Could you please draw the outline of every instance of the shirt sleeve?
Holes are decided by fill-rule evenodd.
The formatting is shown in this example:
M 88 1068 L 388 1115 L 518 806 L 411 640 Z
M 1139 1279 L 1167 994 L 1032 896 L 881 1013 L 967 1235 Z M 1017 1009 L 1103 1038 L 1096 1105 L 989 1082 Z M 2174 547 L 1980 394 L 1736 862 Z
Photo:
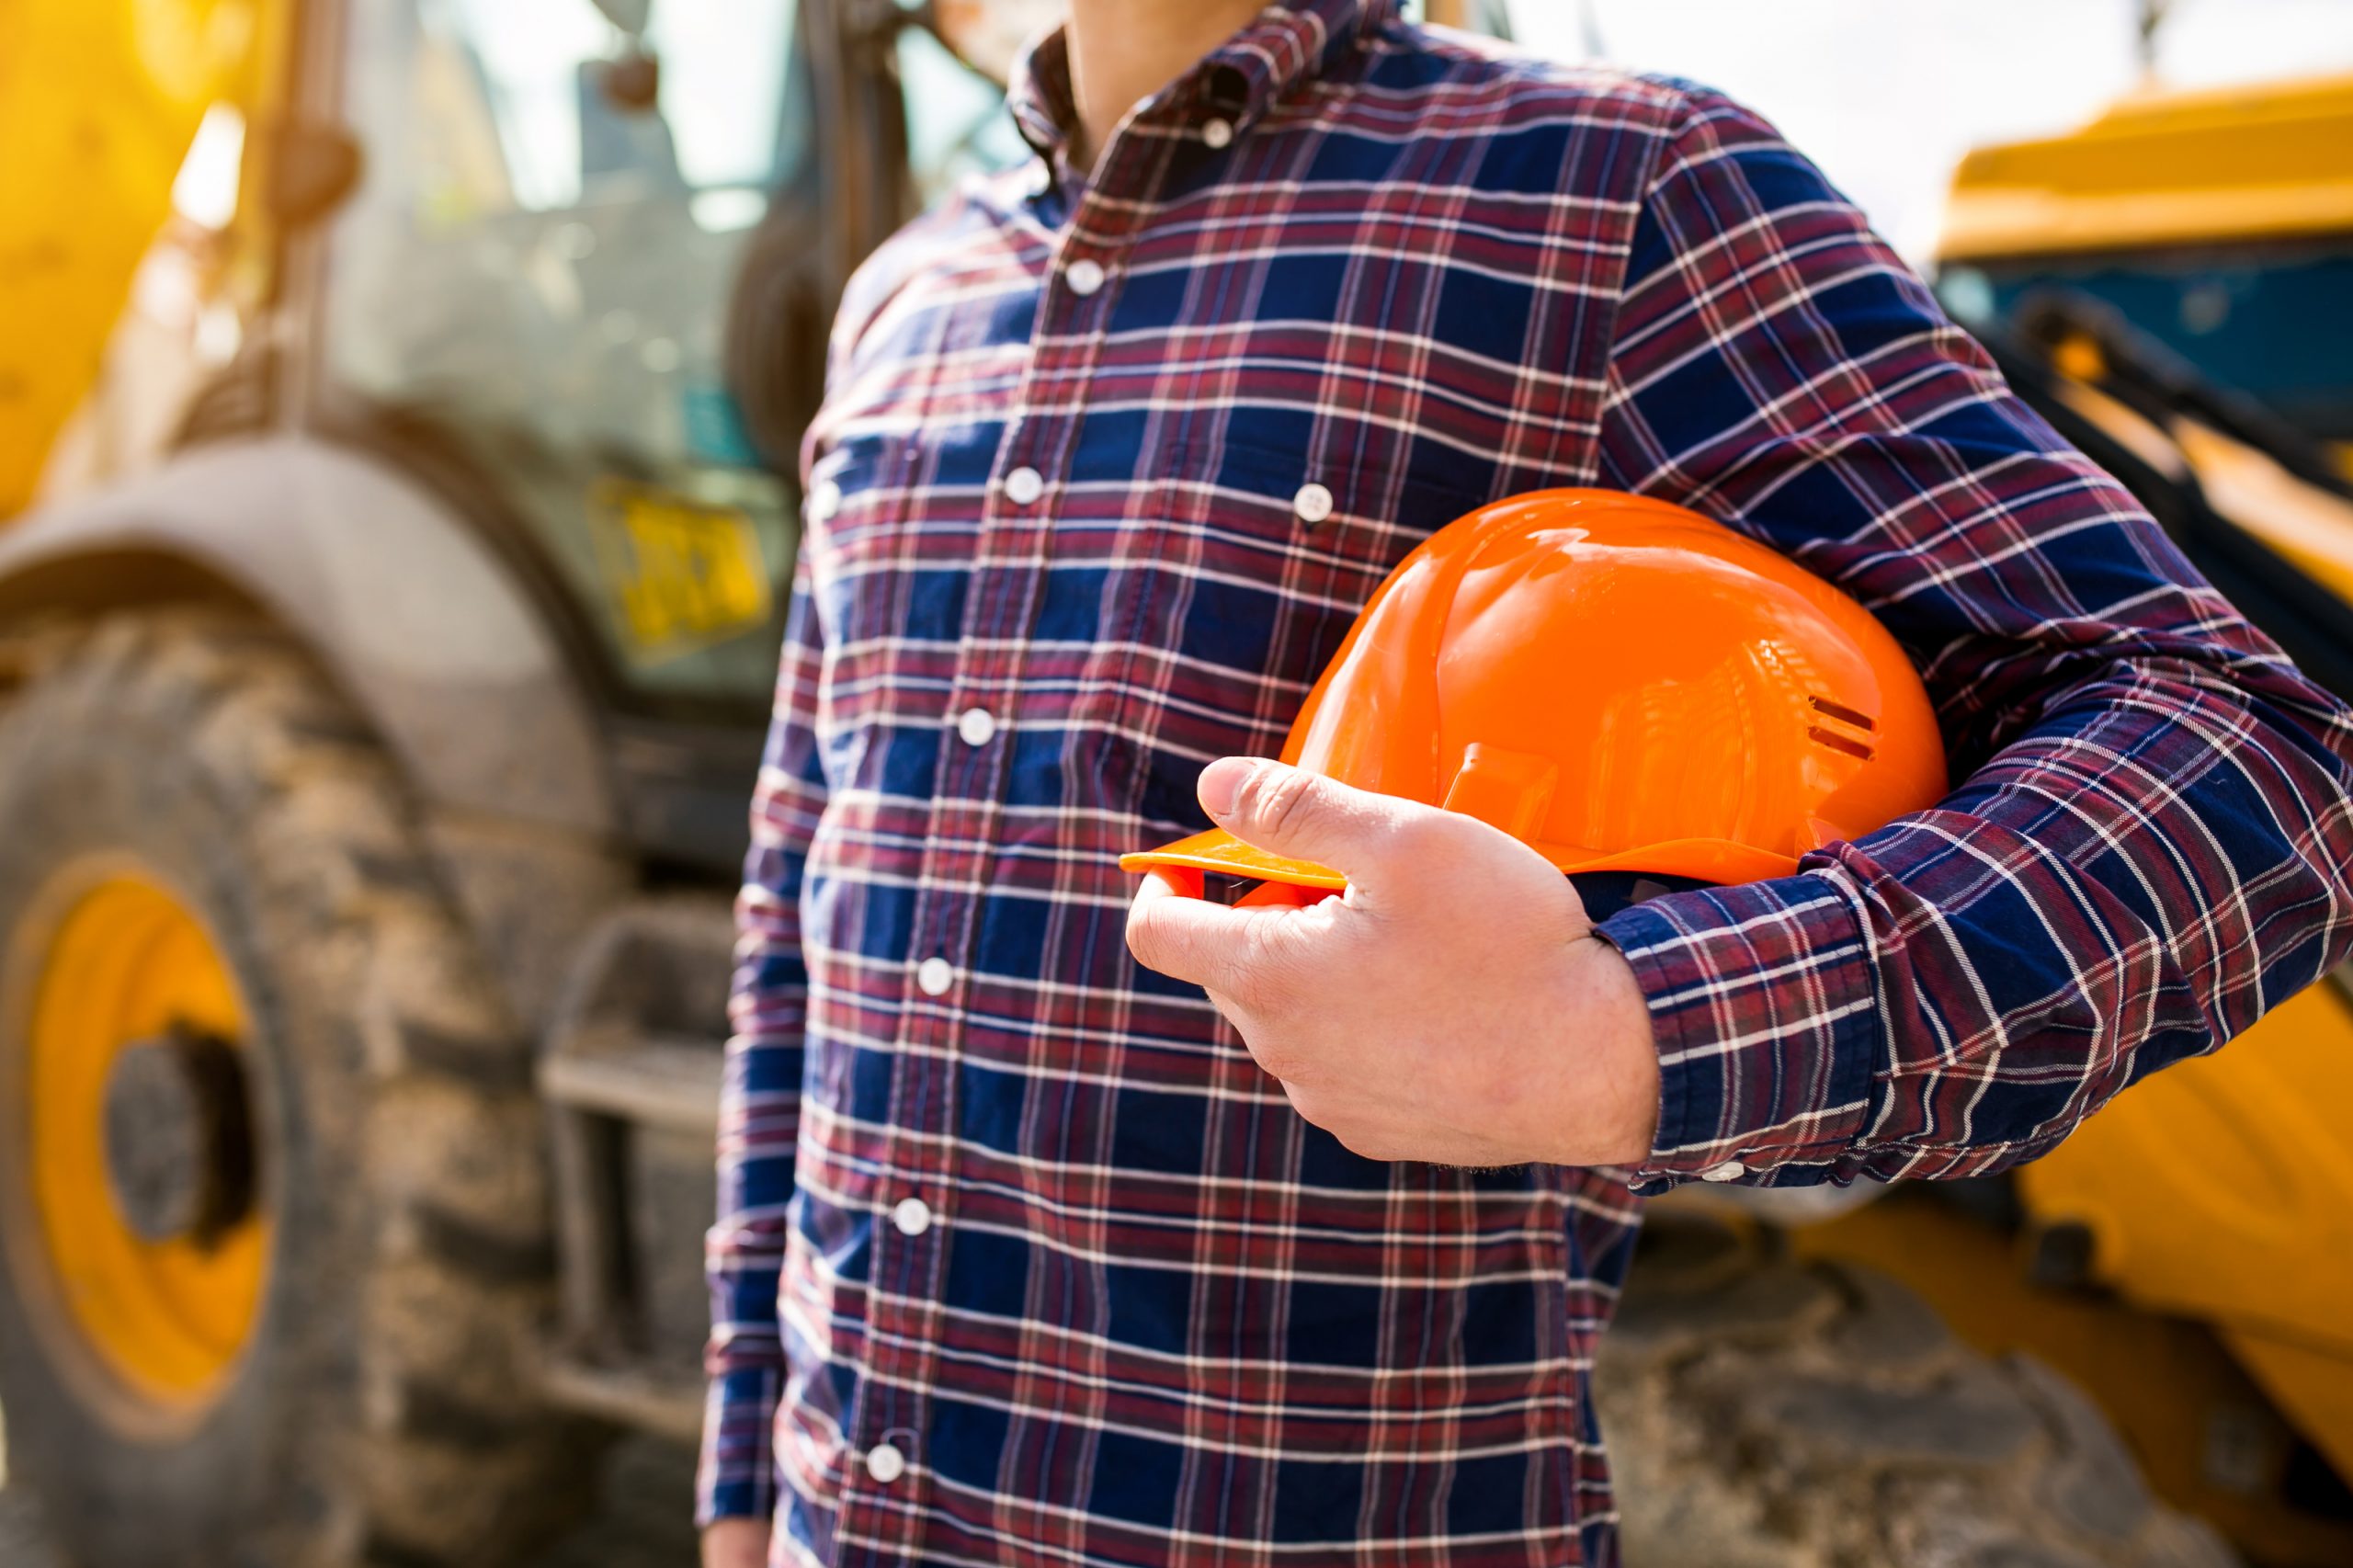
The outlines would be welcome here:
M 2197 574 L 2129 494 L 2030 412 L 1851 205 L 1764 122 L 1726 99 L 1693 89 L 1640 214 L 1615 337 L 1601 439 L 1602 483 L 1688 506 L 1771 543 L 1869 606 L 1913 656 L 1934 700 L 1957 788 L 1938 808 L 1803 858 L 1798 875 L 1745 886 L 1674 893 L 1619 913 L 1599 928 L 1632 965 L 1649 1004 L 1662 1060 L 1659 1130 L 1635 1186 L 1653 1192 L 1690 1176 L 1770 1185 L 1982 1174 L 2048 1151 L 2104 1101 L 2153 1069 L 2212 1050 L 2344 958 L 2353 936 L 2353 721 Z
M 807 850 L 824 805 L 824 792 L 813 725 L 821 649 L 805 556 L 795 576 L 772 719 L 752 807 L 751 842 L 736 908 L 738 932 L 717 1147 L 719 1212 L 705 1246 L 713 1324 L 705 1358 L 710 1382 L 698 1488 L 698 1523 L 731 1517 L 770 1517 L 777 1499 L 772 1430 L 784 1377 L 778 1302 L 799 1123 L 807 978 L 801 943 L 800 895 Z

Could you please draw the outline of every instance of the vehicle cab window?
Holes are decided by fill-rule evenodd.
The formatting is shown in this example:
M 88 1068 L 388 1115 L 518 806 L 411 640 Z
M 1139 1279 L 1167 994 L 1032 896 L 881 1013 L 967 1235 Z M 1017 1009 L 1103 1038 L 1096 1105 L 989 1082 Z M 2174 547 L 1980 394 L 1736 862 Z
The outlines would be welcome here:
M 346 55 L 345 117 L 368 151 L 363 184 L 337 220 L 329 261 L 323 354 L 330 383 L 356 407 L 455 445 L 472 468 L 488 474 L 595 617 L 609 654 L 631 689 L 643 695 L 759 701 L 768 690 L 793 540 L 785 482 L 760 468 L 722 378 L 726 305 L 751 231 L 811 157 L 812 129 L 794 68 L 793 0 L 353 0 Z
M 955 54 L 928 28 L 910 26 L 900 29 L 894 52 L 906 113 L 908 163 L 917 199 L 926 207 L 938 201 L 968 175 L 999 172 L 1033 157 L 1006 107 L 1002 87 Z

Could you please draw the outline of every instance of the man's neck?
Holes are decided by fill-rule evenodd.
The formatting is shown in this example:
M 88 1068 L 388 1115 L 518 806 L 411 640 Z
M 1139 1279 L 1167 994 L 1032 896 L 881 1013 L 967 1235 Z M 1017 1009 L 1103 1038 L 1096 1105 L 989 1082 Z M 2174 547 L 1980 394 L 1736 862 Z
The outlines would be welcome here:
M 1090 167 L 1120 119 L 1133 107 L 1189 68 L 1263 8 L 1263 0 L 1072 0 L 1066 35 L 1074 102 L 1081 125 L 1070 156 L 1079 167 Z

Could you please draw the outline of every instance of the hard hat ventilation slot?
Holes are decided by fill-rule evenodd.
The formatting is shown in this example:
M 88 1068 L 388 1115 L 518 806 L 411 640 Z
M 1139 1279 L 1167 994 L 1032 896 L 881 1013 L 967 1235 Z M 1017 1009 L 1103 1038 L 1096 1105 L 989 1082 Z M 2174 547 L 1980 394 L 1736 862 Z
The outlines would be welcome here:
M 1875 719 L 1870 715 L 1817 695 L 1808 697 L 1809 705 L 1824 720 L 1862 733 L 1859 735 L 1847 733 L 1820 722 L 1809 727 L 1808 735 L 1813 743 L 1865 761 L 1870 761 L 1876 753 L 1871 738 L 1877 727 Z
M 1820 696 L 1810 696 L 1808 699 L 1811 706 L 1824 716 L 1857 727 L 1868 732 L 1876 732 L 1876 722 L 1872 716 L 1837 703 Z
M 1869 744 L 1817 725 L 1809 728 L 1808 737 L 1817 744 L 1866 761 L 1871 760 L 1875 754 L 1874 748 Z

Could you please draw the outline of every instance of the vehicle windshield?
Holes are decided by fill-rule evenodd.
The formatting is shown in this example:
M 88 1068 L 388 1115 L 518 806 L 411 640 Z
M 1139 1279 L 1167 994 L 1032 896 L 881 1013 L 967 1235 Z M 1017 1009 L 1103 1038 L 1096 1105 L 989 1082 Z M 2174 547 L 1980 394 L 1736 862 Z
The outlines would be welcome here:
M 792 547 L 785 483 L 759 468 L 722 380 L 722 337 L 728 296 L 752 230 L 811 156 L 808 107 L 794 77 L 794 0 L 655 0 L 642 37 L 622 31 L 593 0 L 354 0 L 345 116 L 364 142 L 368 174 L 333 235 L 324 351 L 332 382 L 370 406 L 421 417 L 500 481 L 583 600 L 599 610 L 609 650 L 637 689 L 757 699 L 772 677 L 779 593 Z

